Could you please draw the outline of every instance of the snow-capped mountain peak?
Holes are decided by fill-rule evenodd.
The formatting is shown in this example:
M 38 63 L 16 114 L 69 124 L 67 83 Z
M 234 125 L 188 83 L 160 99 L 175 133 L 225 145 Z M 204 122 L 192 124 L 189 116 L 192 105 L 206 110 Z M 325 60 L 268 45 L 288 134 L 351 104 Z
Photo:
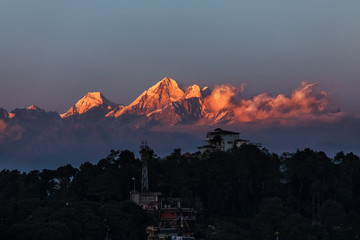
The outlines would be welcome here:
M 129 105 L 129 107 L 134 107 L 140 110 L 145 110 L 145 114 L 150 112 L 158 109 L 172 102 L 180 100 L 184 96 L 184 92 L 179 88 L 177 83 L 171 78 L 165 77 L 160 81 L 152 87 L 147 90 L 137 98 L 134 102 Z
M 32 105 L 28 107 L 25 109 L 30 110 L 43 110 L 38 107 L 34 105 Z
M 75 106 L 79 114 L 81 114 L 85 112 L 94 107 L 100 106 L 100 105 L 104 104 L 104 100 L 102 94 L 99 92 L 89 92 L 81 99 L 75 104 Z
M 110 101 L 106 98 L 99 92 L 89 92 L 82 98 L 72 107 L 65 113 L 60 115 L 63 119 L 64 118 L 76 115 L 80 115 L 85 113 L 95 108 L 99 108 L 103 110 L 107 110 L 109 111 L 113 109 L 118 105 Z
M 169 98 L 171 102 L 174 101 L 176 101 L 182 98 L 184 94 L 184 92 L 179 88 L 177 83 L 172 79 L 167 77 L 164 78 L 152 87 L 147 90 L 148 91 L 143 92 L 149 94 L 147 95 L 156 94 L 161 96 L 165 95 Z
M 184 94 L 184 99 L 187 99 L 195 97 L 200 98 L 202 98 L 200 87 L 197 85 L 193 85 L 189 87 L 188 87 L 185 93 Z
M 134 114 L 139 115 L 144 115 L 162 108 L 169 104 L 169 103 L 177 101 L 183 98 L 184 92 L 179 88 L 177 83 L 171 78 L 166 77 L 145 91 L 136 99 L 129 105 L 121 109 L 115 109 L 106 116 L 118 117 L 124 113 Z

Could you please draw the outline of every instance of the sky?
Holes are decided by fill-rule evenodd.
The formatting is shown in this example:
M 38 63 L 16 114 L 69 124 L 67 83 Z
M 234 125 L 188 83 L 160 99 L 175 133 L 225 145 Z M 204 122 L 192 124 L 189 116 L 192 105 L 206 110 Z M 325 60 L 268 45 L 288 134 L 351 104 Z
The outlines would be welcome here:
M 0 106 L 9 111 L 34 104 L 49 111 L 55 110 L 62 114 L 89 91 L 100 91 L 112 102 L 128 105 L 145 90 L 166 76 L 172 78 L 184 87 L 194 84 L 213 87 L 225 83 L 237 86 L 245 85 L 244 95 L 250 97 L 265 92 L 275 96 L 280 93 L 290 95 L 303 81 L 317 82 L 320 88 L 329 93 L 332 100 L 342 111 L 357 114 L 360 106 L 360 66 L 360 13 L 360 1 L 307 0 L 303 1 L 258 0 L 214 1 L 188 0 L 119 1 L 71 0 L 54 1 L 42 0 L 0 0 Z

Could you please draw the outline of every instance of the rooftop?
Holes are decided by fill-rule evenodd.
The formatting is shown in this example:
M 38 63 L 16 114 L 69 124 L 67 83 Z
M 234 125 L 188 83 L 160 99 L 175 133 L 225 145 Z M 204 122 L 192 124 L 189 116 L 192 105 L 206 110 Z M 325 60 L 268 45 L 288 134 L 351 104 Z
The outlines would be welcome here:
M 208 132 L 208 135 L 212 135 L 223 134 L 240 134 L 237 132 L 227 131 L 220 128 L 216 128 L 214 131 L 210 132 Z

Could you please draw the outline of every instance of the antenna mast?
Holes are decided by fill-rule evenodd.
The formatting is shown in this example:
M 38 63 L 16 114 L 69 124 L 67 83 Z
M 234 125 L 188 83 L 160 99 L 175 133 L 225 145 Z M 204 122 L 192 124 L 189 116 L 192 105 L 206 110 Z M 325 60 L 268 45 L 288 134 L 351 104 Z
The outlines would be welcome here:
M 142 170 L 141 189 L 142 192 L 148 192 L 149 190 L 148 173 L 148 169 L 147 165 L 149 160 L 150 150 L 146 143 L 147 142 L 142 142 L 141 151 L 140 149 L 141 156 Z

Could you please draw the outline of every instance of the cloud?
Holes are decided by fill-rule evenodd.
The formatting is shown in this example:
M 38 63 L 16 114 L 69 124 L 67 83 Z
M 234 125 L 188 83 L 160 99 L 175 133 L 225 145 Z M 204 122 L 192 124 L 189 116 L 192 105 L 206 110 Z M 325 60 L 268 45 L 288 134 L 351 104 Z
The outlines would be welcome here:
M 240 93 L 244 91 L 244 88 L 245 84 L 243 84 L 239 87 L 237 87 L 229 85 L 217 85 L 208 97 L 206 97 L 204 101 L 206 106 L 211 112 L 215 112 L 216 113 L 224 109 L 230 109 L 234 107 L 233 101 L 240 95 Z
M 2 143 L 5 137 L 6 136 L 5 131 L 7 127 L 7 125 L 4 121 L 0 119 L 0 143 Z
M 242 97 L 241 94 L 244 90 L 244 84 L 240 87 L 236 87 L 229 85 L 216 86 L 209 97 L 204 100 L 207 110 L 215 114 L 223 110 L 232 111 L 237 122 L 272 121 L 279 121 L 282 125 L 295 124 L 303 122 L 320 121 L 331 122 L 335 121 L 343 115 L 334 104 L 331 103 L 328 92 L 318 90 L 317 83 L 310 83 L 304 82 L 288 96 L 281 94 L 274 97 L 267 93 L 263 93 L 248 99 Z
M 2 120 L 0 120 L 0 135 L 6 128 L 6 123 Z
M 10 125 L 5 122 L 2 120 L 0 120 L 0 143 L 2 143 L 6 140 L 18 140 L 22 138 L 22 127 L 21 127 L 18 125 Z

